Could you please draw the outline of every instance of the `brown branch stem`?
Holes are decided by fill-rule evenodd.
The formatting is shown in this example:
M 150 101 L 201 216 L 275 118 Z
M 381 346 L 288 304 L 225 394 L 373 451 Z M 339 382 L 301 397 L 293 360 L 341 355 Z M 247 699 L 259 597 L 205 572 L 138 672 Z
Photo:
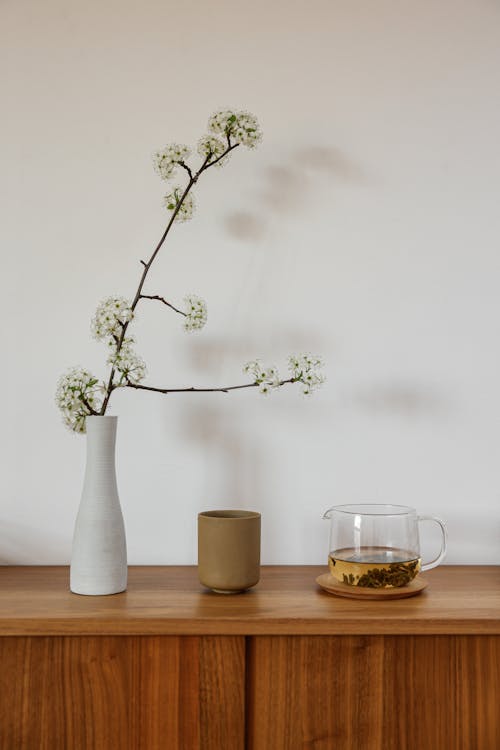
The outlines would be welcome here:
M 234 390 L 257 387 L 261 384 L 255 382 L 238 385 L 223 387 L 194 387 L 172 388 L 162 388 L 138 384 L 127 381 L 126 386 L 134 389 L 154 392 L 163 394 L 174 393 L 190 393 L 197 392 L 201 393 L 212 392 L 221 392 L 226 393 Z M 280 381 L 278 388 L 286 384 L 297 382 L 295 378 L 292 378 Z
M 99 415 L 99 413 L 93 409 L 93 408 L 88 401 L 84 395 L 80 393 L 79 395 L 79 399 L 88 410 L 90 414 L 91 415 L 95 416 Z
M 191 180 L 193 177 L 193 175 L 191 170 L 189 166 L 183 161 L 179 161 L 178 164 L 187 171 L 188 174 Z
M 187 316 L 187 313 L 177 308 L 163 297 L 158 295 L 147 295 L 141 294 L 139 299 L 145 299 L 156 300 L 160 301 L 167 306 L 176 312 L 183 316 Z

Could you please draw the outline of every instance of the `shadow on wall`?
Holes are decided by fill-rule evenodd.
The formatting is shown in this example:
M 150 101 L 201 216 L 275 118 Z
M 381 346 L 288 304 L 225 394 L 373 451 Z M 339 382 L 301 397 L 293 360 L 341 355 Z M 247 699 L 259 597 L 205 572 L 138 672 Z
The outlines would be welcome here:
M 257 441 L 246 437 L 239 423 L 215 407 L 198 403 L 187 408 L 184 414 L 183 431 L 186 438 L 192 442 L 196 442 L 207 458 L 207 463 L 214 471 L 207 476 L 206 500 L 215 507 L 245 507 L 257 509 L 256 497 L 259 505 L 266 500 L 266 492 L 264 478 L 266 474 L 266 455 L 265 446 L 260 447 Z
M 284 331 L 278 328 L 268 333 L 264 342 L 257 334 L 251 335 L 247 330 L 237 338 L 206 341 L 201 339 L 195 342 L 186 342 L 185 354 L 191 366 L 203 373 L 224 380 L 216 384 L 222 386 L 231 384 L 228 380 L 228 375 L 221 373 L 221 363 L 237 362 L 236 377 L 245 383 L 245 377 L 242 372 L 242 367 L 247 361 L 257 358 L 263 359 L 264 364 L 277 366 L 279 371 L 284 375 L 286 362 L 289 355 L 295 352 L 307 351 L 320 352 L 325 361 L 330 361 L 334 354 L 331 341 L 327 341 L 319 335 L 318 330 L 294 330 Z M 233 368 L 229 380 L 235 376 Z
M 262 184 L 255 195 L 255 211 L 238 211 L 227 215 L 224 220 L 225 229 L 230 236 L 241 241 L 256 242 L 266 237 L 270 221 L 276 216 L 301 214 L 313 208 L 315 196 L 325 188 L 317 183 L 318 175 L 326 176 L 331 181 L 366 184 L 368 180 L 366 173 L 353 161 L 339 150 L 328 146 L 306 146 L 292 154 L 288 163 L 268 165 L 262 172 Z
M 336 178 L 340 181 L 361 184 L 365 184 L 369 181 L 367 173 L 357 164 L 338 149 L 322 146 L 311 146 L 300 149 L 296 152 L 295 157 L 299 162 L 311 170 L 318 172 L 322 172 Z
M 266 228 L 261 218 L 245 212 L 233 212 L 226 217 L 224 221 L 227 233 L 232 237 L 242 241 L 257 242 L 261 240 L 266 235 Z
M 0 565 L 12 565 L 21 564 L 25 565 L 56 564 L 67 564 L 71 554 L 71 541 L 61 534 L 49 533 L 36 528 L 17 523 L 8 522 L 4 519 L 0 519 Z M 57 550 L 57 559 L 53 554 L 53 550 Z
M 209 477 L 207 490 L 216 498 L 229 503 L 228 507 L 236 502 L 243 502 L 250 507 L 267 502 L 268 484 L 265 480 L 271 470 L 268 439 L 257 441 L 254 436 L 247 434 L 240 421 L 225 409 L 220 409 L 213 403 L 209 404 L 198 401 L 185 407 L 179 428 L 187 442 L 194 444 L 207 458 L 207 463 L 213 473 Z M 260 338 L 245 331 L 245 335 L 231 340 L 186 342 L 185 353 L 192 367 L 204 373 L 208 381 L 219 387 L 248 382 L 248 377 L 242 373 L 242 364 L 259 355 L 264 363 L 277 365 L 283 377 L 287 377 L 286 364 L 288 355 L 294 351 L 310 350 L 321 351 L 328 360 L 333 356 L 331 342 L 327 343 L 317 332 L 290 330 L 277 330 L 266 339 L 264 351 Z M 318 400 L 313 396 L 307 410 L 309 416 L 317 425 L 320 421 L 330 419 L 318 395 Z M 285 414 L 290 415 L 289 401 L 276 398 L 273 402 L 274 417 L 280 421 Z M 302 399 L 299 384 L 283 387 L 295 391 L 297 399 Z M 255 399 L 265 398 L 255 391 Z M 238 395 L 234 393 L 223 398 L 234 398 Z M 236 375 L 233 363 L 237 363 Z M 226 374 L 220 372 L 227 367 Z M 296 417 L 300 420 L 300 409 Z
M 439 418 L 447 417 L 452 411 L 452 404 L 448 395 L 432 386 L 427 386 L 421 383 L 382 383 L 354 391 L 350 398 L 351 403 L 357 408 L 372 415 L 392 415 L 413 418 L 421 416 Z
M 190 342 L 186 353 L 192 367 L 217 379 L 216 383 L 221 386 L 231 384 L 231 377 L 220 375 L 221 363 L 236 361 L 239 366 L 246 361 L 258 356 L 266 363 L 277 365 L 281 372 L 285 372 L 283 368 L 286 358 L 292 351 L 319 351 L 327 363 L 339 358 L 330 342 L 318 335 L 318 331 L 276 330 L 266 338 L 264 351 L 263 343 L 258 337 L 250 335 L 247 331 L 245 336 L 232 341 L 220 340 Z M 391 382 L 387 381 L 342 391 L 340 398 L 347 406 L 371 416 L 390 416 L 414 420 L 422 417 L 438 420 L 448 419 L 455 410 L 452 398 L 444 390 L 423 382 L 395 381 Z

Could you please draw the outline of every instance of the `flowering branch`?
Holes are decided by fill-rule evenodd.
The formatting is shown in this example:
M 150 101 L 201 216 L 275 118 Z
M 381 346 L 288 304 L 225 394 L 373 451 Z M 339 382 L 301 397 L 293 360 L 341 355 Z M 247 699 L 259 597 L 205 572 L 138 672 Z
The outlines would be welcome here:
M 101 383 L 86 369 L 74 368 L 60 378 L 55 399 L 69 428 L 77 432 L 85 432 L 85 420 L 88 415 L 105 415 L 112 392 L 121 387 L 167 394 L 177 392 L 223 392 L 256 387 L 264 394 L 290 383 L 301 383 L 306 395 L 323 382 L 323 376 L 319 371 L 321 364 L 320 359 L 306 355 L 289 357 L 290 378 L 281 379 L 275 367 L 263 368 L 258 360 L 248 363 L 243 370 L 252 376 L 252 382 L 234 386 L 207 388 L 159 388 L 140 384 L 146 375 L 146 365 L 134 350 L 135 339 L 127 333 L 129 326 L 135 316 L 137 306 L 142 299 L 157 300 L 184 317 L 184 329 L 189 332 L 200 330 L 205 325 L 207 318 L 206 304 L 202 299 L 192 294 L 184 296 L 184 310 L 177 308 L 163 296 L 142 293 L 151 268 L 172 228 L 174 221 L 183 222 L 191 219 L 195 205 L 191 190 L 203 173 L 213 166 L 221 167 L 237 147 L 241 145 L 252 148 L 257 145 L 262 136 L 259 124 L 254 116 L 247 112 L 222 110 L 211 116 L 208 125 L 209 133 L 198 140 L 197 151 L 202 160 L 197 172 L 187 162 L 192 150 L 187 146 L 173 142 L 155 153 L 153 159 L 155 170 L 163 180 L 169 180 L 180 167 L 187 175 L 187 184 L 183 187 L 178 186 L 170 187 L 164 198 L 164 205 L 171 214 L 165 230 L 148 260 L 141 259 L 142 270 L 136 291 L 131 301 L 115 296 L 107 298 L 99 304 L 91 325 L 94 338 L 105 343 L 109 349 L 108 363 L 111 368 L 107 382 Z
M 132 313 L 134 311 L 141 297 L 142 289 L 151 266 L 163 244 L 182 206 L 184 200 L 188 194 L 195 180 L 191 177 L 187 186 L 173 213 L 161 238 L 153 252 L 148 262 L 141 261 L 144 266 L 144 270 L 141 276 L 138 287 L 131 306 Z M 112 367 L 100 413 L 101 415 L 105 414 L 113 389 L 113 382 L 116 368 Z M 124 341 L 128 323 L 128 321 L 123 327 L 117 346 L 117 352 L 120 352 Z
M 140 299 L 141 293 L 147 276 L 152 265 L 168 235 L 172 226 L 178 215 L 182 207 L 183 203 L 197 178 L 197 175 L 196 178 L 191 177 L 182 195 L 173 211 L 172 215 L 162 236 L 151 256 L 148 262 L 144 264 L 144 270 L 140 279 L 138 287 L 131 306 L 132 311 L 134 311 Z

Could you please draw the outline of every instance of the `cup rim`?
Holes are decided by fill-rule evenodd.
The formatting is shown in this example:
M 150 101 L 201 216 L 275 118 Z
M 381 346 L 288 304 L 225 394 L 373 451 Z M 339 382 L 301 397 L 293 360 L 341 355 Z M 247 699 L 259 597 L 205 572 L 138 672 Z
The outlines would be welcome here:
M 232 520 L 236 521 L 240 520 L 242 521 L 252 519 L 260 518 L 261 516 L 260 512 L 237 509 L 221 509 L 217 510 L 210 510 L 201 512 L 198 514 L 198 518 L 204 518 L 218 520 Z
M 330 510 L 351 515 L 388 516 L 399 516 L 416 514 L 416 510 L 411 507 L 397 504 L 385 503 L 371 503 L 355 503 L 343 504 L 332 507 Z

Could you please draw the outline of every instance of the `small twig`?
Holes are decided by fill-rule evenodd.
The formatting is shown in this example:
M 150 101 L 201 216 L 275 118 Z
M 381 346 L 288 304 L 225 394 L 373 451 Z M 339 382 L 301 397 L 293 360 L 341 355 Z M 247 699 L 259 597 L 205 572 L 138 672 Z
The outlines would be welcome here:
M 98 412 L 94 410 L 84 395 L 80 393 L 79 398 L 80 400 L 90 413 L 90 415 L 97 416 Z
M 212 161 L 208 162 L 208 164 L 200 170 L 199 175 L 203 171 L 204 171 L 208 168 L 213 166 L 223 159 L 226 156 L 233 150 L 240 145 L 237 143 L 232 145 L 231 145 L 216 159 Z
M 177 308 L 172 304 L 165 299 L 165 298 L 158 295 L 147 295 L 141 294 L 139 299 L 145 299 L 156 300 L 160 301 L 167 306 L 179 314 L 184 315 L 182 316 L 187 316 L 187 313 Z
M 182 167 L 188 172 L 190 179 L 193 179 L 193 175 L 191 170 L 189 166 L 183 161 L 179 161 L 178 164 Z

